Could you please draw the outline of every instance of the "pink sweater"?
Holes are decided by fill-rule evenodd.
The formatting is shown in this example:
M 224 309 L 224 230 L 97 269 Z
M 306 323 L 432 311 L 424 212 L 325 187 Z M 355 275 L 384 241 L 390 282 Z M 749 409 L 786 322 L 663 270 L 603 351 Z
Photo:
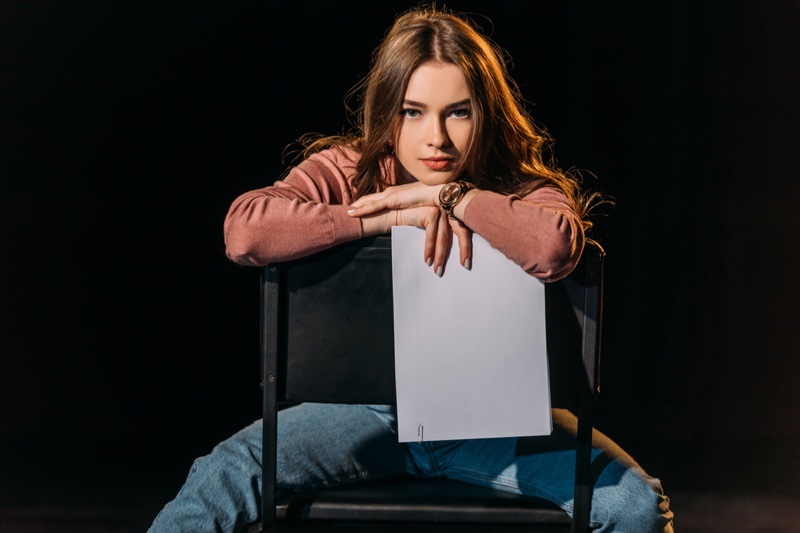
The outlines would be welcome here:
M 305 256 L 342 243 L 364 237 L 360 220 L 347 214 L 348 205 L 354 200 L 349 193 L 348 182 L 353 178 L 358 154 L 351 150 L 328 149 L 312 155 L 291 170 L 285 178 L 271 186 L 244 193 L 235 199 L 225 219 L 224 232 L 227 256 L 240 265 L 260 266 Z M 568 275 L 578 261 L 584 245 L 584 235 L 580 221 L 564 194 L 552 187 L 543 187 L 522 198 L 483 191 L 474 196 L 466 208 L 463 222 L 528 273 L 544 281 L 553 281 Z M 388 180 L 394 183 L 393 173 Z

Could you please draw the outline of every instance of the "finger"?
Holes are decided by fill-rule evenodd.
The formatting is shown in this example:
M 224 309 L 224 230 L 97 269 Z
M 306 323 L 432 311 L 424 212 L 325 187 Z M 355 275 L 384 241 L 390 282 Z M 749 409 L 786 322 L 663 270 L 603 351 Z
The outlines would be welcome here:
M 437 230 L 438 220 L 438 215 L 433 217 L 431 221 L 425 226 L 424 260 L 427 266 L 433 266 L 434 258 L 436 247 Z
M 447 215 L 440 211 L 436 231 L 436 246 L 433 265 L 434 271 L 437 275 L 442 276 L 450 247 L 450 240 L 452 232 L 449 225 Z
M 468 228 L 459 220 L 450 220 L 451 226 L 452 229 L 457 238 L 460 255 L 460 262 L 462 266 L 468 270 L 470 270 L 472 265 L 472 231 Z
M 366 203 L 362 203 L 358 205 L 353 204 L 348 208 L 347 213 L 352 216 L 357 217 L 373 214 L 387 209 L 386 201 L 373 201 Z
M 383 191 L 379 193 L 375 193 L 369 194 L 362 196 L 353 202 L 352 201 L 351 206 L 356 208 L 372 202 L 378 199 L 383 198 L 385 194 Z
M 434 201 L 430 198 L 433 188 L 417 182 L 412 184 L 406 184 L 388 187 L 384 191 L 363 196 L 352 203 L 348 211 L 351 215 L 358 216 L 363 215 L 368 213 L 364 209 L 368 204 L 377 203 L 371 208 L 373 212 L 385 209 L 405 209 L 427 205 L 434 205 Z
M 351 205 L 347 210 L 347 214 L 356 217 L 360 217 L 366 215 L 370 215 L 381 210 L 377 209 L 374 203 L 369 203 L 367 204 L 355 205 Z

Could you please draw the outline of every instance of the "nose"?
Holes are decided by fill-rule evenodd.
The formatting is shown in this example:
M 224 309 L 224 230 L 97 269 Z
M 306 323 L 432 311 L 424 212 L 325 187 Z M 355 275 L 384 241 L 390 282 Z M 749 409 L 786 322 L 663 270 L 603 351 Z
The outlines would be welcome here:
M 447 131 L 445 119 L 438 117 L 431 117 L 427 129 L 427 143 L 431 146 L 439 148 L 445 147 L 449 145 L 450 141 Z

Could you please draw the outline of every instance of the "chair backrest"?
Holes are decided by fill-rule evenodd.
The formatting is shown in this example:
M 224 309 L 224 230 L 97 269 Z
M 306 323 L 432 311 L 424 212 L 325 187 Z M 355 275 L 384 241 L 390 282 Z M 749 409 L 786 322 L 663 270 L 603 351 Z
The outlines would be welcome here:
M 265 283 L 264 294 L 274 293 L 266 299 L 277 297 L 281 322 L 269 326 L 278 328 L 276 337 L 282 339 L 277 354 L 277 362 L 281 370 L 277 390 L 278 402 L 318 402 L 380 404 L 393 404 L 395 400 L 393 315 L 392 304 L 391 241 L 388 236 L 380 236 L 348 244 L 288 263 L 266 267 L 263 278 Z
M 391 241 L 389 236 L 378 236 L 357 241 L 290 262 L 265 267 L 262 277 L 262 349 L 271 358 L 273 353 L 277 368 L 271 373 L 277 380 L 276 400 L 280 402 L 314 402 L 391 404 L 395 402 L 394 349 L 392 302 Z M 575 271 L 566 279 L 546 285 L 547 342 L 551 383 L 552 405 L 574 410 L 578 408 L 579 389 L 586 388 L 594 394 L 598 391 L 602 264 L 603 252 L 597 245 L 589 245 Z M 575 379 L 582 371 L 584 379 Z
M 274 452 L 267 444 L 276 439 L 275 414 L 280 403 L 317 402 L 364 404 L 395 404 L 394 349 L 392 298 L 391 242 L 390 236 L 378 236 L 349 243 L 297 260 L 265 267 L 262 272 L 261 341 L 264 400 L 264 522 L 268 523 L 274 510 Z M 568 277 L 545 286 L 548 355 L 552 406 L 570 409 L 578 414 L 579 432 L 575 512 L 576 520 L 588 520 L 588 506 L 592 496 L 589 478 L 592 403 L 599 390 L 599 355 L 602 309 L 603 249 L 589 242 L 578 266 Z

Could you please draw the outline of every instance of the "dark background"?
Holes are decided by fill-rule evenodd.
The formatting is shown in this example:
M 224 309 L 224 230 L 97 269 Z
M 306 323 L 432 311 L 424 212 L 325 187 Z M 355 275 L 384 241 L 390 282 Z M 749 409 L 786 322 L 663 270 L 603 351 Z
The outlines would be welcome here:
M 260 415 L 256 271 L 229 263 L 224 254 L 222 222 L 230 202 L 241 192 L 268 184 L 282 173 L 284 148 L 305 132 L 337 133 L 347 126 L 343 95 L 367 70 L 371 51 L 406 2 L 47 2 L 0 2 L 0 478 L 5 495 L 80 494 L 76 487 L 102 485 L 105 497 L 143 486 L 155 511 L 178 490 L 194 458 Z M 800 480 L 800 312 L 799 258 L 800 4 L 792 1 L 529 2 L 452 0 L 447 6 L 471 13 L 510 54 L 515 76 L 535 118 L 553 134 L 558 164 L 586 170 L 587 183 L 616 197 L 618 205 L 599 221 L 596 235 L 608 251 L 603 380 L 598 425 L 663 481 L 668 493 L 779 494 L 791 498 Z

